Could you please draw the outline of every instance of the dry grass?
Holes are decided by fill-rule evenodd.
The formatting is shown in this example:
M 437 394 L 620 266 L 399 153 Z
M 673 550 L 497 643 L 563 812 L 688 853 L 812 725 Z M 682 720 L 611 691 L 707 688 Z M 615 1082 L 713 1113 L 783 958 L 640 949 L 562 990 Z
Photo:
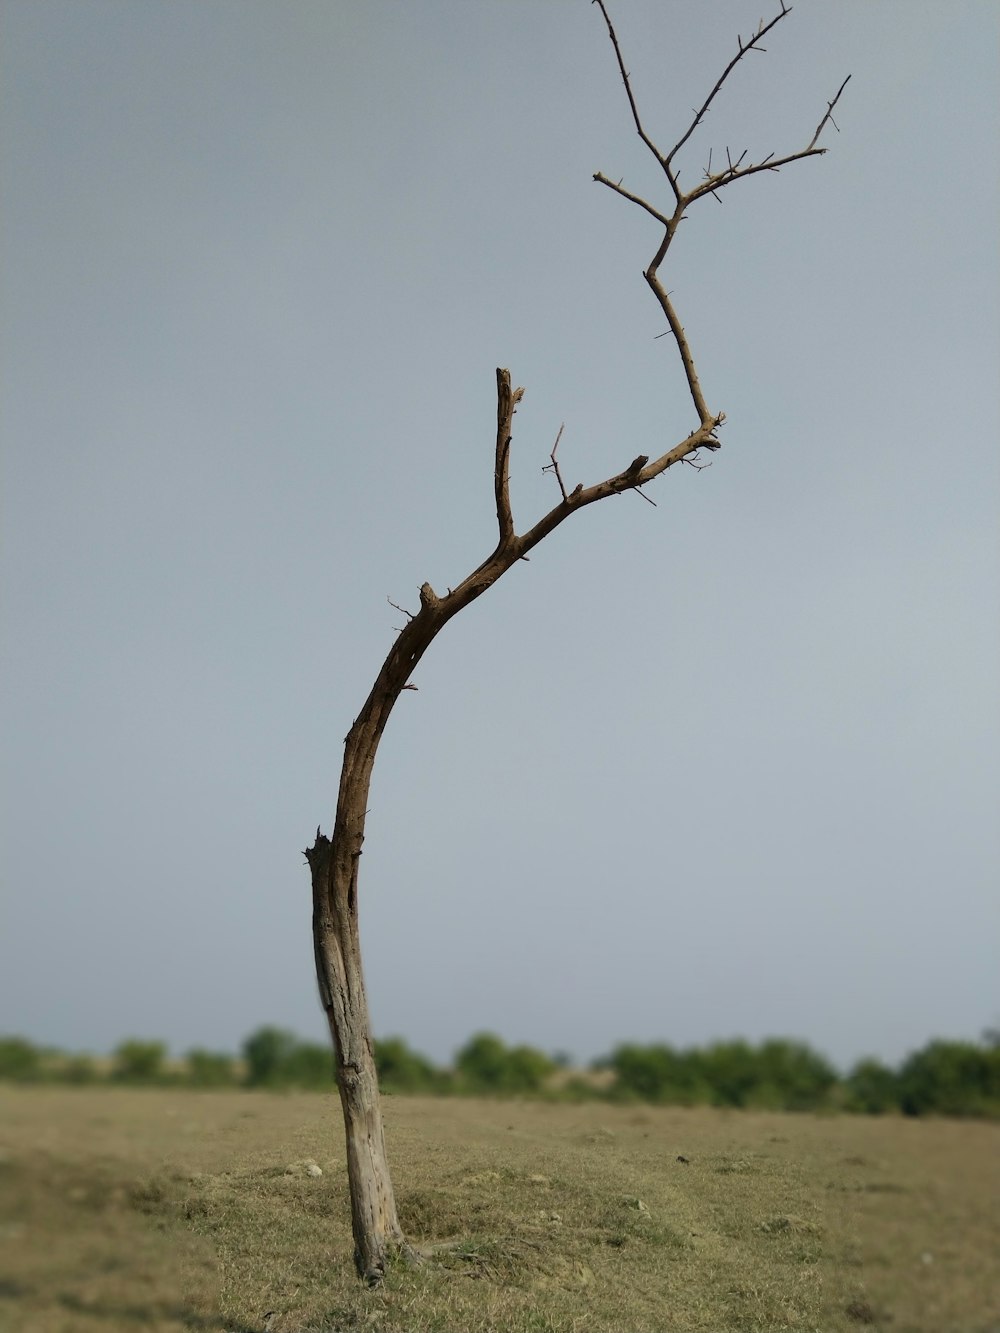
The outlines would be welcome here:
M 880 1330 L 889 1333 L 995 1333 L 1000 1327 L 1000 1125 L 689 1110 L 390 1098 L 385 1107 L 403 1224 L 429 1257 L 420 1269 L 395 1268 L 381 1291 L 365 1292 L 353 1277 L 339 1107 L 330 1095 L 6 1088 L 0 1094 L 0 1329 L 14 1333 L 103 1333 L 115 1329 L 259 1331 L 269 1311 L 271 1333 L 359 1330 L 575 1331 Z M 310 1159 L 323 1167 L 318 1179 L 301 1168 Z

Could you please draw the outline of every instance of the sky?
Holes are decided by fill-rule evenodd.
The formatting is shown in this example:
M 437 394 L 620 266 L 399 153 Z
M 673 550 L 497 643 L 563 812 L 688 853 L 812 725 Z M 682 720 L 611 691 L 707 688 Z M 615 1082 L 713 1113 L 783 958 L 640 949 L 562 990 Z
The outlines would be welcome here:
M 74 1050 L 106 1051 L 130 1035 L 231 1051 L 265 1022 L 324 1040 L 313 969 L 306 845 L 331 825 L 344 737 L 367 692 L 420 585 L 455 586 L 494 548 L 495 367 L 525 388 L 511 449 L 515 524 L 523 532 L 559 499 L 545 466 L 556 435 L 566 484 L 590 484 L 682 439 L 696 423 L 664 319 L 641 277 L 660 240 L 656 222 L 592 179 L 598 170 L 664 207 L 666 183 L 637 137 L 600 12 L 582 0 L 392 3 L 387 0 L 3 0 L 0 56 L 3 810 L 0 1030 Z M 679 160 L 683 186 L 726 150 L 783 154 L 804 147 L 845 74 L 852 75 L 818 157 L 740 183 L 693 208 L 661 273 L 686 326 L 709 407 L 728 416 L 708 469 L 674 468 L 648 488 L 656 508 L 628 493 L 577 514 L 441 633 L 393 713 L 375 769 L 360 890 L 363 946 L 373 1025 L 443 1062 L 478 1029 L 588 1061 L 623 1041 L 701 1044 L 725 1036 L 802 1038 L 844 1067 L 868 1053 L 895 1062 L 934 1036 L 971 1039 L 1000 1022 L 1000 616 L 997 104 L 1000 9 L 984 0 L 802 0 L 731 80 Z M 645 126 L 669 148 L 761 14 L 759 0 L 619 0 L 611 8 Z

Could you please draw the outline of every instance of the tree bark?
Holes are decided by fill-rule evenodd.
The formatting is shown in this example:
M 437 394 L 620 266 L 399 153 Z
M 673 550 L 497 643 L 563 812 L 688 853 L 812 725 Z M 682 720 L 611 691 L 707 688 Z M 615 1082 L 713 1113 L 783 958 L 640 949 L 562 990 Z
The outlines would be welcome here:
M 369 1016 L 362 972 L 357 910 L 357 863 L 361 853 L 337 858 L 333 843 L 318 831 L 315 845 L 306 852 L 312 875 L 314 898 L 314 941 L 319 989 L 333 1040 L 337 1081 L 345 1123 L 355 1262 L 360 1277 L 373 1286 L 382 1280 L 390 1253 L 406 1246 L 398 1218 L 387 1158 Z

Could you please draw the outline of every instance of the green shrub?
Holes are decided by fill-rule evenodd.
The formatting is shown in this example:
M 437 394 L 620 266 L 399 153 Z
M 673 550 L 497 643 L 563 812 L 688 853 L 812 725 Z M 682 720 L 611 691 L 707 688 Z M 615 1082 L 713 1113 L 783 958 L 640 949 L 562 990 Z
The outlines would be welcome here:
M 967 1042 L 936 1040 L 909 1056 L 899 1071 L 899 1099 L 904 1113 L 914 1116 L 929 1113 L 958 1116 L 1000 1116 L 1000 1049 Z
M 867 1114 L 880 1114 L 899 1109 L 899 1082 L 896 1073 L 876 1058 L 866 1058 L 856 1063 L 848 1075 L 845 1085 L 847 1109 Z
M 456 1068 L 461 1088 L 471 1092 L 508 1094 L 539 1091 L 553 1071 L 554 1065 L 550 1058 L 535 1048 L 523 1045 L 510 1050 L 498 1036 L 488 1033 L 478 1033 L 457 1053 Z
M 77 1054 L 67 1058 L 55 1075 L 59 1081 L 76 1085 L 87 1085 L 98 1081 L 100 1077 L 100 1072 L 96 1063 L 91 1056 L 84 1054 Z
M 614 1095 L 619 1098 L 637 1097 L 643 1100 L 668 1104 L 692 1105 L 709 1100 L 710 1090 L 705 1080 L 698 1052 L 679 1052 L 664 1043 L 647 1046 L 624 1044 L 615 1049 L 608 1064 L 616 1073 Z
M 186 1054 L 187 1080 L 193 1087 L 210 1088 L 232 1086 L 236 1081 L 236 1071 L 233 1057 L 228 1054 L 209 1051 L 201 1048 L 193 1048 Z
M 507 1050 L 503 1040 L 491 1033 L 480 1033 L 473 1036 L 457 1054 L 455 1064 L 456 1070 L 464 1084 L 471 1089 L 486 1091 L 499 1091 L 503 1089 L 507 1063 Z
M 244 1040 L 242 1052 L 246 1067 L 246 1083 L 253 1087 L 276 1087 L 282 1084 L 282 1073 L 297 1043 L 294 1033 L 273 1027 L 266 1026 L 258 1029 Z
M 761 1082 L 758 1058 L 752 1047 L 743 1039 L 715 1043 L 699 1053 L 698 1060 L 703 1077 L 711 1090 L 711 1100 L 716 1105 L 736 1107 L 745 1106 L 752 1090 Z
M 395 1036 L 375 1041 L 374 1052 L 379 1081 L 384 1091 L 405 1093 L 441 1091 L 445 1082 L 444 1076 L 423 1056 L 413 1051 L 401 1037 Z
M 552 1074 L 556 1066 L 549 1056 L 537 1049 L 526 1045 L 519 1045 L 508 1052 L 505 1084 L 506 1090 L 516 1092 L 533 1092 L 541 1089 Z
M 759 1077 L 757 1095 L 764 1089 L 772 1090 L 776 1107 L 789 1110 L 809 1110 L 816 1109 L 826 1104 L 838 1080 L 836 1071 L 827 1060 L 804 1043 L 785 1039 L 771 1039 L 760 1045 L 757 1054 Z
M 692 1105 L 709 1102 L 721 1106 L 803 1110 L 825 1106 L 837 1081 L 835 1069 L 821 1056 L 803 1044 L 776 1038 L 755 1048 L 742 1039 L 715 1043 L 707 1048 L 679 1052 L 667 1045 L 622 1045 L 615 1049 L 609 1062 L 617 1077 L 611 1094 L 617 1098 L 630 1097 L 667 1104 Z
M 32 1081 L 41 1077 L 41 1051 L 25 1039 L 17 1036 L 2 1036 L 0 1040 L 0 1078 L 15 1081 Z
M 296 1042 L 281 1071 L 281 1081 L 284 1085 L 313 1090 L 328 1090 L 333 1087 L 335 1074 L 332 1046 L 302 1042 Z
M 164 1066 L 166 1047 L 162 1042 L 130 1039 L 121 1043 L 115 1050 L 112 1076 L 116 1081 L 134 1084 L 152 1084 L 164 1082 L 166 1074 Z
M 334 1064 L 331 1048 L 325 1045 L 302 1042 L 291 1032 L 273 1027 L 262 1027 L 249 1036 L 243 1044 L 242 1052 L 246 1065 L 246 1084 L 251 1087 L 282 1088 L 327 1089 L 331 1087 L 334 1077 Z

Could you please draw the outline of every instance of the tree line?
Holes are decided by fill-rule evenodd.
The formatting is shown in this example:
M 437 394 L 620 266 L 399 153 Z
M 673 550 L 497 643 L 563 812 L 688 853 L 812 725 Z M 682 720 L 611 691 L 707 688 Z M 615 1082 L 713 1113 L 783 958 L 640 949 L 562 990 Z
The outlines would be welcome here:
M 775 1038 L 756 1044 L 737 1039 L 681 1050 L 666 1044 L 621 1044 L 585 1071 L 572 1071 L 568 1057 L 548 1055 L 530 1045 L 509 1045 L 493 1033 L 477 1033 L 457 1053 L 452 1068 L 440 1068 L 398 1036 L 375 1041 L 375 1058 L 381 1087 L 386 1094 L 518 1096 L 644 1102 L 653 1104 L 800 1111 L 840 1110 L 868 1114 L 943 1115 L 1000 1118 L 1000 1032 L 987 1031 L 979 1043 L 937 1039 L 914 1052 L 894 1068 L 875 1058 L 861 1059 L 843 1077 L 826 1058 L 803 1042 Z M 131 1039 L 122 1042 L 108 1060 L 41 1047 L 19 1036 L 0 1037 L 0 1079 L 14 1082 L 222 1089 L 231 1088 L 330 1090 L 334 1085 L 330 1048 L 303 1040 L 284 1029 L 264 1025 L 245 1039 L 239 1056 L 195 1047 L 173 1062 L 163 1041 Z

